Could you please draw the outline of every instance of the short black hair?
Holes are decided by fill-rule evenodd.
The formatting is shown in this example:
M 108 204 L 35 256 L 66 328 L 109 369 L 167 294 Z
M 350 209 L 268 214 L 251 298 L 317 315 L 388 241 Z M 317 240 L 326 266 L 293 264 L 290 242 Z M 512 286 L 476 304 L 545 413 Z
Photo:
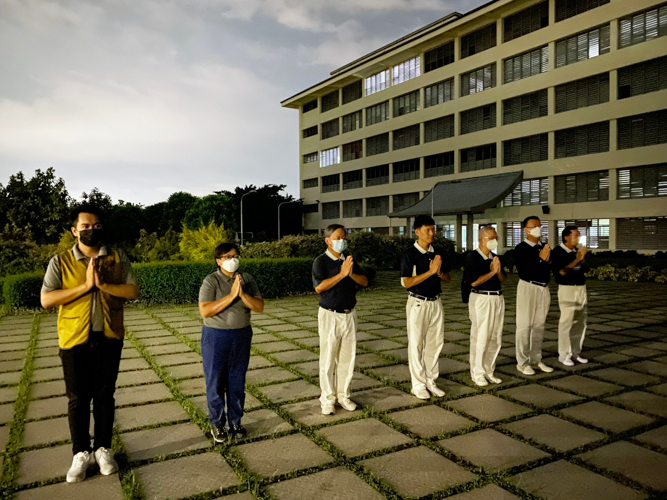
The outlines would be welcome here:
M 433 218 L 428 215 L 420 215 L 416 217 L 414 222 L 414 226 L 413 226 L 415 230 L 420 228 L 423 226 L 435 226 L 435 222 Z
M 541 222 L 538 216 L 528 216 L 523 220 L 521 224 L 521 228 L 524 229 L 529 221 L 535 219 L 533 220 L 538 220 L 536 221 Z
M 222 256 L 232 250 L 236 250 L 237 254 L 241 255 L 239 248 L 236 243 L 230 242 L 225 242 L 217 246 L 215 250 L 215 256 L 216 260 L 220 259 Z
M 562 240 L 564 244 L 566 240 L 565 238 L 570 235 L 574 230 L 579 231 L 578 227 L 574 225 L 569 225 L 564 228 L 562 232 Z
M 103 219 L 103 214 L 101 209 L 94 205 L 87 203 L 81 203 L 74 206 L 71 210 L 70 214 L 70 218 L 72 222 L 72 227 L 76 227 L 78 223 L 80 213 L 87 213 L 95 215 L 99 219 L 101 223 Z
M 331 237 L 332 234 L 339 229 L 341 229 L 345 232 L 347 233 L 345 226 L 344 226 L 340 224 L 330 224 L 324 231 L 324 237 L 326 238 Z

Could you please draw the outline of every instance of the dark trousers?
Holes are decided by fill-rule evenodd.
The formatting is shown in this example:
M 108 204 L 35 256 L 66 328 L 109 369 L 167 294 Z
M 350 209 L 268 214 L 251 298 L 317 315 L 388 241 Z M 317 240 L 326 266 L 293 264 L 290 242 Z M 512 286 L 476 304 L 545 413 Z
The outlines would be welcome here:
M 225 402 L 227 407 L 229 426 L 240 424 L 243 413 L 245 398 L 245 379 L 249 362 L 252 331 L 250 326 L 240 329 L 219 329 L 203 326 L 201 348 L 206 385 L 207 402 L 209 411 L 209 418 L 211 425 L 222 428 L 225 424 Z
M 74 454 L 84 451 L 90 452 L 101 447 L 111 448 L 115 405 L 114 394 L 123 344 L 122 340 L 106 338 L 102 332 L 91 332 L 88 342 L 60 352 L 68 401 L 68 418 Z M 91 400 L 93 404 L 94 430 L 94 446 L 91 450 L 89 429 L 90 425 Z

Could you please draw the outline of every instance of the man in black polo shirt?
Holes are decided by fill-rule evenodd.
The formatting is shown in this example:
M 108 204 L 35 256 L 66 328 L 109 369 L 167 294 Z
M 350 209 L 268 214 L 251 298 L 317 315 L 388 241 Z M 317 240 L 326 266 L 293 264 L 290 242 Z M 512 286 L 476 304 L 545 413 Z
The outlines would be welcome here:
M 487 380 L 498 385 L 502 380 L 494 376 L 496 360 L 501 347 L 501 341 L 505 307 L 504 299 L 500 284 L 506 280 L 499 258 L 492 252 L 498 247 L 497 234 L 492 226 L 487 225 L 479 227 L 479 245 L 476 251 L 470 252 L 467 256 L 465 262 L 465 278 L 472 288 L 469 300 L 469 314 L 471 322 L 470 355 L 470 366 L 472 381 L 479 386 L 488 386 Z
M 441 282 L 449 282 L 451 268 L 445 255 L 441 250 L 437 250 L 432 246 L 435 236 L 435 221 L 429 216 L 421 215 L 415 218 L 414 229 L 418 239 L 405 253 L 401 259 L 401 283 L 409 292 L 406 308 L 408 343 L 408 361 L 412 384 L 412 394 L 421 399 L 429 399 L 430 393 L 438 397 L 444 396 L 444 391 L 436 386 L 436 380 L 439 375 L 439 356 L 444 344 L 444 310 L 439 297 L 441 293 Z
M 535 368 L 548 373 L 554 370 L 542 362 L 542 345 L 545 325 L 551 298 L 548 286 L 550 279 L 550 245 L 540 243 L 541 234 L 541 223 L 539 218 L 535 216 L 530 216 L 522 221 L 522 228 L 527 239 L 516 246 L 514 255 L 515 263 L 520 279 L 517 287 L 516 306 L 516 348 L 517 370 L 526 375 L 535 375 Z
M 580 356 L 586 330 L 587 308 L 587 295 L 584 259 L 588 249 L 584 245 L 577 250 L 580 234 L 576 226 L 566 226 L 562 233 L 563 243 L 554 249 L 551 255 L 551 261 L 554 277 L 559 286 L 558 293 L 559 306 L 561 313 L 559 324 L 558 339 L 559 361 L 566 366 L 574 366 L 573 357 L 580 363 L 588 363 L 587 359 Z
M 318 326 L 320 341 L 319 375 L 321 391 L 320 401 L 323 415 L 333 415 L 335 411 L 334 406 L 337 401 L 340 406 L 349 411 L 356 410 L 356 404 L 350 398 L 350 383 L 353 376 L 356 352 L 356 335 L 357 315 L 355 310 L 357 285 L 368 286 L 368 279 L 354 262 L 352 256 L 345 257 L 343 253 L 347 247 L 345 227 L 338 224 L 332 224 L 326 228 L 324 235 L 328 250 L 316 258 L 313 264 L 312 277 L 315 291 L 320 294 L 320 306 L 318 314 Z

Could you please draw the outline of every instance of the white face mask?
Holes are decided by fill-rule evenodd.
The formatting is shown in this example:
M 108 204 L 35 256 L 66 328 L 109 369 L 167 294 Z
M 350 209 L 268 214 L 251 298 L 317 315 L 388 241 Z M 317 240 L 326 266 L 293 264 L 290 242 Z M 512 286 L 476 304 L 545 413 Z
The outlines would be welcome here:
M 239 267 L 239 259 L 237 258 L 226 259 L 222 264 L 222 268 L 226 271 L 232 273 L 236 271 Z
M 530 235 L 536 238 L 540 238 L 541 236 L 541 228 L 539 227 L 533 227 L 529 232 Z
M 341 253 L 347 249 L 347 241 L 343 239 L 338 239 L 340 240 L 332 240 L 332 247 L 335 252 L 340 254 Z
M 487 242 L 486 247 L 491 251 L 492 251 L 496 250 L 498 246 L 498 242 L 497 239 L 492 239 Z

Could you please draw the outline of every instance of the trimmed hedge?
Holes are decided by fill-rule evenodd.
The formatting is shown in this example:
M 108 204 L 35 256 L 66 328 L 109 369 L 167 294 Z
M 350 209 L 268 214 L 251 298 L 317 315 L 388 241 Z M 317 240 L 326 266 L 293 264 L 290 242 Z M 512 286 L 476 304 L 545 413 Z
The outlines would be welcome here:
M 44 274 L 38 272 L 7 276 L 3 279 L 2 296 L 4 300 L 5 306 L 11 309 L 26 308 L 36 308 L 41 307 L 40 300 L 40 293 L 43 281 Z

